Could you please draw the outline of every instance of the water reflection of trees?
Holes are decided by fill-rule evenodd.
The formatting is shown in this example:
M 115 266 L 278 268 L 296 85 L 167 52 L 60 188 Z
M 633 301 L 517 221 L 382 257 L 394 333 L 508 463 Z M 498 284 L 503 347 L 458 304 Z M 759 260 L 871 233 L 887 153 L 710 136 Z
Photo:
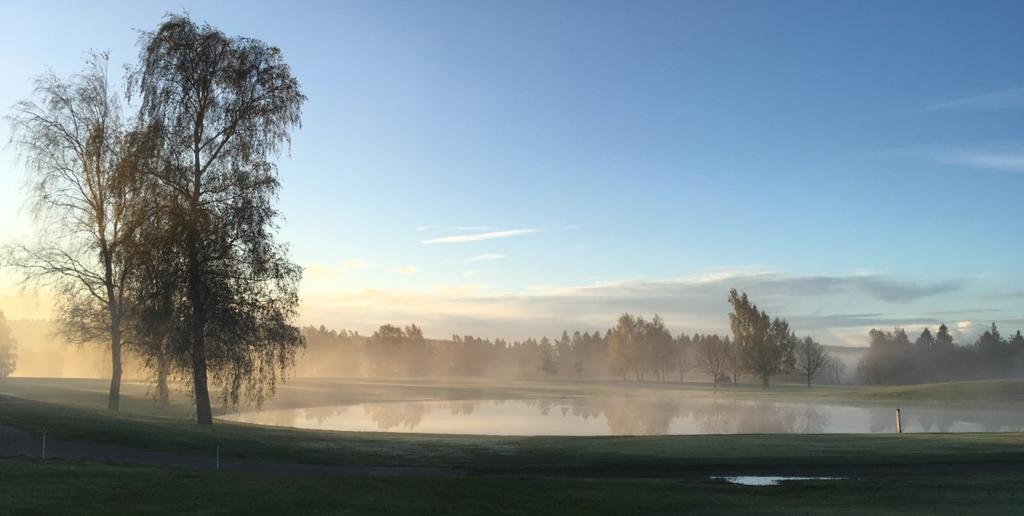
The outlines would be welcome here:
M 479 402 L 471 401 L 453 401 L 447 403 L 448 409 L 452 415 L 472 415 Z
M 954 422 L 954 418 L 949 414 L 939 414 L 928 411 L 920 413 L 916 413 L 914 419 L 924 432 L 948 432 Z
M 738 416 L 738 412 L 735 408 L 735 403 L 724 403 L 714 398 L 710 403 L 700 403 L 693 406 L 688 416 L 693 419 L 694 424 L 705 434 L 717 434 L 736 433 L 736 429 Z
M 697 433 L 712 434 L 747 433 L 822 433 L 828 429 L 830 421 L 828 414 L 818 410 L 813 405 L 788 405 L 762 401 L 756 402 L 712 399 L 692 404 L 688 416 L 693 422 Z
M 309 408 L 304 410 L 303 414 L 306 420 L 315 420 L 318 424 L 322 426 L 326 420 L 333 418 L 342 414 L 349 410 L 350 406 L 345 405 L 341 406 L 333 406 Z
M 612 397 L 592 398 L 427 402 L 397 402 L 362 405 L 366 416 L 380 431 L 398 430 L 415 431 L 432 412 L 449 413 L 454 416 L 485 418 L 492 412 L 479 409 L 486 407 L 503 411 L 503 416 L 522 417 L 539 434 L 546 434 L 545 417 L 565 418 L 589 421 L 604 417 L 608 433 L 614 435 L 716 434 L 753 433 L 821 433 L 833 430 L 832 414 L 840 418 L 840 425 L 851 423 L 834 407 L 730 399 L 715 397 L 669 398 Z M 959 430 L 1018 431 L 1022 429 L 1021 418 L 1015 414 L 910 408 L 903 411 L 903 431 L 946 432 L 957 429 L 957 423 L 971 425 Z M 870 432 L 895 432 L 895 409 L 873 407 L 852 409 L 855 423 L 839 431 L 855 431 L 865 425 Z M 306 420 L 316 420 L 320 425 L 352 408 L 345 406 L 306 409 L 303 413 Z M 283 411 L 269 423 L 286 425 L 294 423 L 295 412 Z
M 396 402 L 392 403 L 370 404 L 363 407 L 366 414 L 377 426 L 381 430 L 389 430 L 400 427 L 410 431 L 415 429 L 421 422 L 424 416 L 429 413 L 430 409 L 428 403 L 418 402 Z
M 810 406 L 793 406 L 768 402 L 756 402 L 710 398 L 683 399 L 673 398 L 608 397 L 604 398 L 575 398 L 563 401 L 553 400 L 526 400 L 521 403 L 537 410 L 540 415 L 549 415 L 555 405 L 564 418 L 570 416 L 585 420 L 602 417 L 606 419 L 608 432 L 613 435 L 661 435 L 679 433 L 723 434 L 730 433 L 820 433 L 827 430 L 830 422 L 828 414 Z
M 818 410 L 813 406 L 808 405 L 804 407 L 799 411 L 798 418 L 798 424 L 802 425 L 795 430 L 802 433 L 823 433 L 830 427 L 831 419 L 827 413 Z
M 958 430 L 993 432 L 1001 432 L 1005 431 L 1018 432 L 1024 429 L 1020 415 L 1013 410 L 997 411 L 985 411 L 981 413 L 968 409 L 959 410 L 953 409 L 940 410 L 912 408 L 913 409 L 903 411 L 904 421 L 908 420 L 907 415 L 911 416 L 910 420 L 920 426 L 919 431 L 928 432 L 948 432 L 954 430 L 954 425 L 959 422 L 968 425 Z
M 607 420 L 609 432 L 614 435 L 663 435 L 669 433 L 669 428 L 673 420 L 681 415 L 682 404 L 665 399 L 610 398 L 603 400 L 603 412 Z
M 609 397 L 608 398 L 536 399 L 506 402 L 478 401 L 385 403 L 364 405 L 364 411 L 377 428 L 385 431 L 400 428 L 413 432 L 433 409 L 446 411 L 453 415 L 472 416 L 484 404 L 501 405 L 511 403 L 533 409 L 542 417 L 554 416 L 578 418 L 584 421 L 601 417 L 606 419 L 608 432 L 613 435 L 662 435 L 676 433 L 819 433 L 828 429 L 829 417 L 812 406 L 790 406 L 768 402 L 753 402 L 736 400 Z M 543 421 L 538 421 L 537 433 L 544 433 Z M 326 409 L 318 416 L 324 418 L 332 416 Z M 672 429 L 675 421 L 681 422 L 680 429 Z

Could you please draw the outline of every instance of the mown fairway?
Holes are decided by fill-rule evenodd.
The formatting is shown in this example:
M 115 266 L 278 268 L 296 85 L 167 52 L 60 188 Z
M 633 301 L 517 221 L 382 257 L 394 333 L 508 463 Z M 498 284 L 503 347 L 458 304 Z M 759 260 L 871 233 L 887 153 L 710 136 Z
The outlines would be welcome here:
M 463 515 L 560 514 L 646 515 L 679 514 L 1013 514 L 1024 502 L 1020 487 L 1024 475 L 986 475 L 963 478 L 929 477 L 831 482 L 801 481 L 774 487 L 746 487 L 705 480 L 583 480 L 540 478 L 282 478 L 271 476 L 62 461 L 34 461 L 4 458 L 0 463 L 0 514 L 171 514 L 188 513 L 211 514 L 438 514 Z

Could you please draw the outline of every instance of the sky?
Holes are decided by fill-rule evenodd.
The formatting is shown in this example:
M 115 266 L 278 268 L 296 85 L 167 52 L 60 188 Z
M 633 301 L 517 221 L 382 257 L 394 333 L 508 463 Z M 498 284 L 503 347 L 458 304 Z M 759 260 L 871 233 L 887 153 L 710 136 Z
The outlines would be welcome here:
M 117 79 L 122 65 L 136 62 L 138 29 L 153 30 L 166 12 L 186 12 L 231 34 L 256 37 L 280 48 L 307 96 L 302 124 L 280 161 L 280 240 L 290 243 L 293 260 L 306 268 L 301 290 L 303 323 L 370 332 L 382 323 L 419 323 L 430 337 L 458 334 L 511 338 L 608 328 L 622 311 L 662 315 L 673 331 L 727 331 L 727 289 L 745 289 L 762 308 L 790 320 L 796 330 L 830 344 L 866 345 L 868 328 L 948 326 L 965 342 L 996 321 L 1006 334 L 1024 326 L 1024 214 L 1020 200 L 1024 187 L 1024 2 L 728 2 L 466 1 L 266 2 L 0 2 L 0 110 L 32 95 L 31 78 L 49 69 L 63 76 L 81 69 L 88 49 L 109 50 Z M 9 144 L 0 155 L 0 242 L 29 239 L 33 223 L 21 207 L 25 168 Z M 48 294 L 19 292 L 14 271 L 0 271 L 0 308 L 12 318 L 48 316 Z M 0 143 L 9 141 L 9 125 L 0 123 Z

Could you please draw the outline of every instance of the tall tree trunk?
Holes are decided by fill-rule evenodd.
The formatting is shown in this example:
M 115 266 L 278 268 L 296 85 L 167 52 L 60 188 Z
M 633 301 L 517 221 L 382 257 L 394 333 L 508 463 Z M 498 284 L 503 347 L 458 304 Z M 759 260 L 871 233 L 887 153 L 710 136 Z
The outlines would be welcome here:
M 207 365 L 205 354 L 205 310 L 202 280 L 200 272 L 198 244 L 199 245 L 198 231 L 193 228 L 189 232 L 187 241 L 189 266 L 189 295 L 192 312 L 192 347 L 193 385 L 196 407 L 197 425 L 212 425 L 212 414 L 208 388 Z M 198 217 L 193 217 L 191 224 L 197 224 Z
M 169 405 L 169 371 L 170 367 L 169 362 L 169 358 L 163 348 L 157 358 L 157 386 L 156 399 L 159 407 L 165 407 Z
M 111 356 L 112 365 L 111 380 L 108 398 L 108 410 L 119 411 L 119 404 L 122 370 L 121 347 L 121 316 L 120 307 L 114 285 L 114 277 L 111 253 L 101 230 L 101 237 L 102 241 L 101 252 L 104 268 L 104 280 L 107 297 L 107 308 L 110 320 Z
M 203 130 L 205 111 L 200 111 L 195 125 L 193 137 L 193 166 L 192 189 L 189 210 L 189 226 L 186 239 L 188 266 L 188 294 L 192 312 L 192 337 L 193 385 L 196 407 L 197 425 L 212 425 L 212 414 L 208 389 L 207 364 L 205 353 L 205 332 L 206 314 L 203 289 L 202 267 L 200 263 L 200 229 L 203 223 L 201 204 L 202 188 L 202 171 L 200 152 Z
M 207 381 L 207 367 L 205 353 L 204 329 L 202 322 L 196 321 L 193 325 L 192 346 L 194 391 L 196 406 L 197 423 L 201 425 L 212 425 L 212 414 Z
M 108 409 L 114 411 L 119 411 L 119 405 L 122 371 L 120 323 L 118 321 L 112 323 L 111 334 L 111 349 L 112 371 L 110 387 L 108 397 Z

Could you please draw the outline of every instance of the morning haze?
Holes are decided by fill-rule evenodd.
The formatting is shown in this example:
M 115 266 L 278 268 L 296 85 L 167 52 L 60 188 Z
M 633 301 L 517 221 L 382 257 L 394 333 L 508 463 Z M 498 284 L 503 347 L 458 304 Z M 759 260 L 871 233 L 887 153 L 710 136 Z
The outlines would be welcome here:
M 1024 8 L 1010 1 L 915 3 L 566 2 L 380 2 L 49 5 L 9 2 L 1 18 L 0 131 L 0 243 L 0 476 L 12 480 L 0 513 L 111 512 L 570 514 L 674 513 L 1011 512 L 1023 502 L 1014 487 L 1024 478 L 1024 266 L 1018 193 L 1024 185 L 1024 70 L 1020 65 Z M 31 495 L 39 490 L 68 493 L 59 499 Z M 96 488 L 127 495 L 98 500 Z

